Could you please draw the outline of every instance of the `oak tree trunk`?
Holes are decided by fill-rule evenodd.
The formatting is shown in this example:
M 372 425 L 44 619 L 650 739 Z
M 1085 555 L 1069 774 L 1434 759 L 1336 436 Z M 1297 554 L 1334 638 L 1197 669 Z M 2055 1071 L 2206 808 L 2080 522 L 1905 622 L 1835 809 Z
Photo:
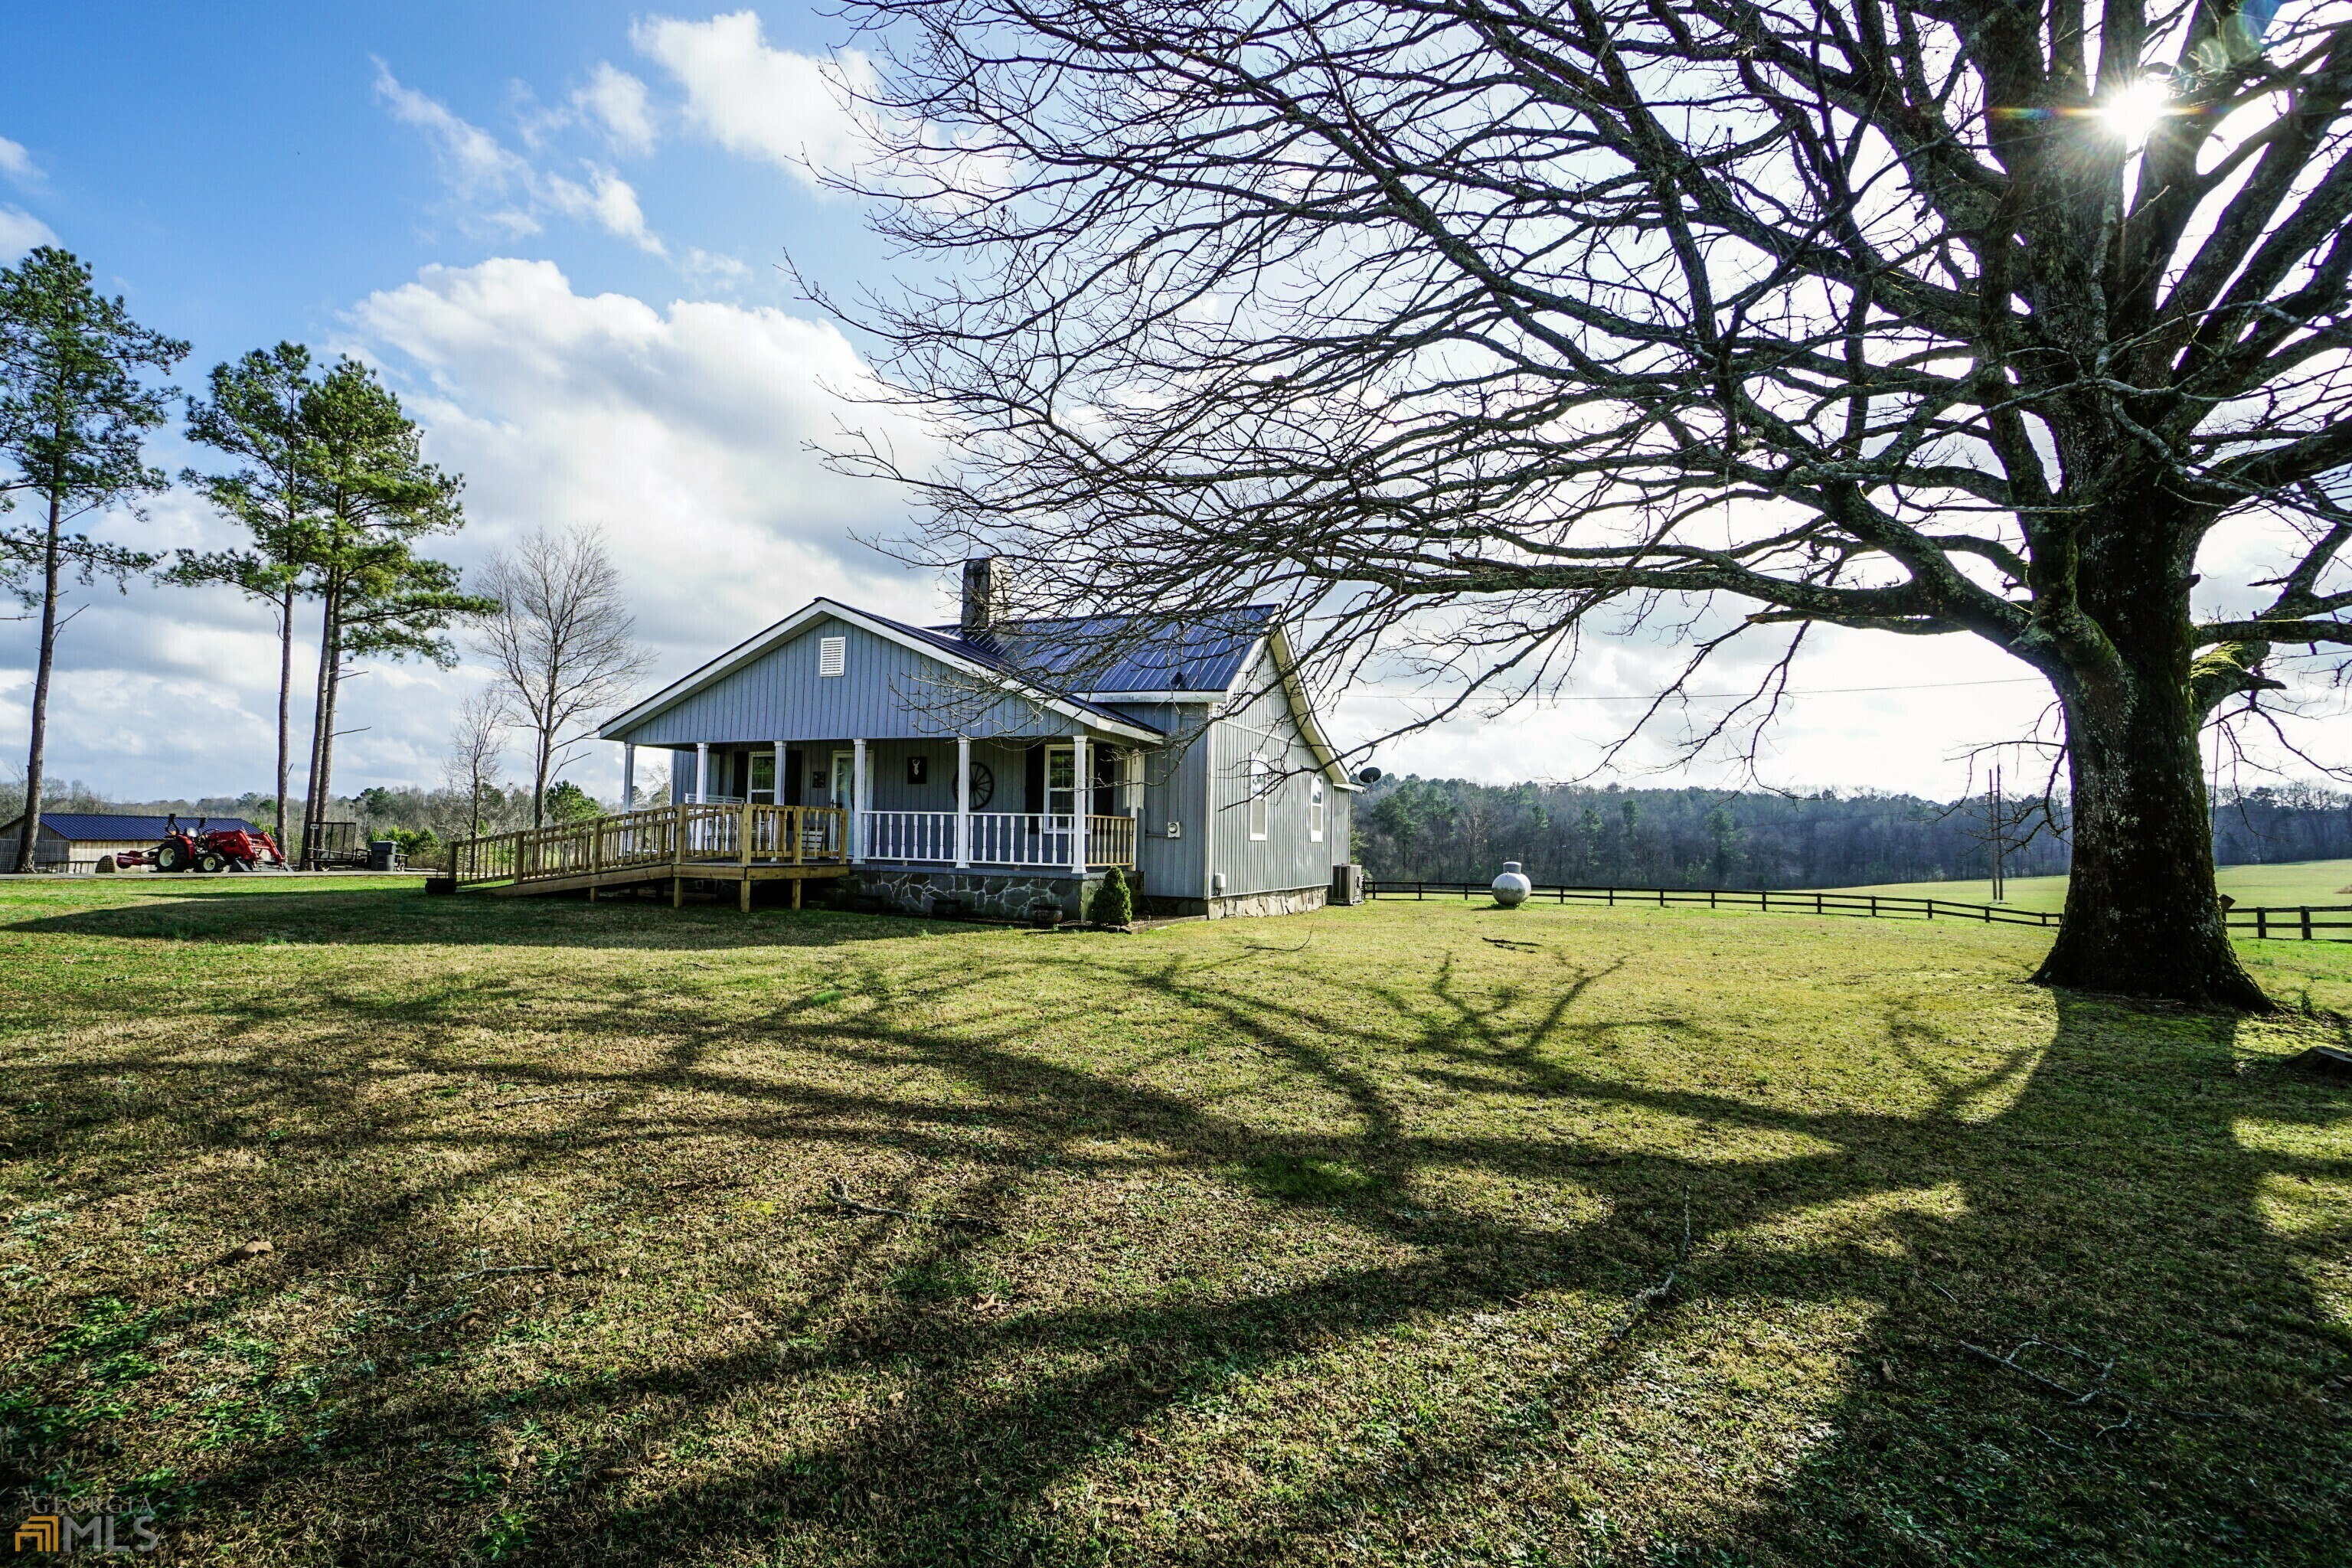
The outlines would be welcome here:
M 2136 700 L 2104 705 L 2078 694 L 2065 700 L 2072 797 L 2072 865 L 2061 931 L 2035 979 L 2043 984 L 2267 1012 L 2272 1005 L 2243 967 L 2228 936 L 2217 895 L 2208 797 L 2200 763 L 2198 714 L 2184 686 L 2162 680 L 2139 683 Z

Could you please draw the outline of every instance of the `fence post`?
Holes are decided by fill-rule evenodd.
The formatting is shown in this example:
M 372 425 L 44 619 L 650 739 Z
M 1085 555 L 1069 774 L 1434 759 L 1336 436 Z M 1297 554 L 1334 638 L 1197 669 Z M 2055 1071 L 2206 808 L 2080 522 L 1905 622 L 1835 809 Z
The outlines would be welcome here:
M 1869 895 L 1869 913 L 1871 918 L 1878 918 L 1878 895 Z
M 1824 913 L 1823 901 L 1823 896 L 1817 891 L 1814 897 L 1815 910 L 1817 916 Z
M 1927 919 L 1932 921 L 1935 917 L 1935 905 L 1936 901 L 1931 896 L 1927 900 Z
M 2311 909 L 2307 906 L 2300 908 L 2301 940 L 2308 941 L 2312 940 Z
M 1759 889 L 1759 910 L 1769 912 L 1769 889 Z
M 2258 906 L 2255 910 L 2258 939 L 2267 940 L 2267 908 Z
M 1709 906 L 1712 910 L 1717 907 L 1717 890 L 1710 889 L 1709 893 Z
M 1613 908 L 1615 889 L 1612 887 L 1607 889 L 1607 901 L 1608 907 Z
M 1660 888 L 1658 891 L 1658 906 L 1662 909 L 1665 908 L 1667 903 L 1665 889 Z

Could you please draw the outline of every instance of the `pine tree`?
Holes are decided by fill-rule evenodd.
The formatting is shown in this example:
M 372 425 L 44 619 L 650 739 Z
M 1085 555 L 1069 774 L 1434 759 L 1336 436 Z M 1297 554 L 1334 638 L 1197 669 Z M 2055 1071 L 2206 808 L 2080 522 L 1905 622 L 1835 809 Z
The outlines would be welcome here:
M 284 840 L 290 752 L 290 708 L 296 601 L 307 585 L 319 542 L 320 488 L 304 416 L 304 401 L 318 385 L 306 346 L 281 342 L 274 351 L 255 350 L 210 372 L 211 401 L 190 400 L 188 436 L 244 462 L 233 474 L 211 475 L 184 469 L 182 481 L 198 489 L 219 510 L 246 527 L 252 548 L 206 553 L 181 551 L 173 576 L 185 583 L 226 583 L 271 605 L 280 637 L 274 830 Z
M 23 830 L 18 837 L 14 870 L 31 869 L 44 783 L 47 713 L 63 593 L 68 575 L 87 585 L 104 575 L 121 584 L 154 563 L 155 556 L 66 531 L 68 524 L 95 510 L 128 504 L 167 487 L 166 475 L 142 461 L 142 433 L 163 424 L 174 389 L 146 385 L 137 378 L 142 369 L 166 371 L 187 353 L 187 344 L 135 324 L 120 297 L 110 300 L 94 291 L 90 268 L 65 250 L 42 246 L 14 268 L 0 268 L 0 449 L 16 471 L 0 481 L 0 506 L 13 505 L 13 491 L 26 491 L 43 504 L 45 522 L 31 528 L 0 528 L 0 576 L 28 607 L 39 606 L 40 630 L 32 703 Z
M 441 634 L 453 621 L 495 608 L 495 602 L 463 594 L 455 567 L 415 554 L 413 542 L 426 534 L 456 531 L 465 521 L 457 498 L 463 481 L 423 460 L 419 428 L 370 368 L 346 357 L 302 398 L 302 421 L 320 495 L 320 520 L 311 567 L 321 608 L 320 647 L 304 835 L 305 858 L 310 860 L 330 797 L 341 684 L 347 664 L 366 657 L 417 654 L 445 665 L 455 662 L 455 650 Z

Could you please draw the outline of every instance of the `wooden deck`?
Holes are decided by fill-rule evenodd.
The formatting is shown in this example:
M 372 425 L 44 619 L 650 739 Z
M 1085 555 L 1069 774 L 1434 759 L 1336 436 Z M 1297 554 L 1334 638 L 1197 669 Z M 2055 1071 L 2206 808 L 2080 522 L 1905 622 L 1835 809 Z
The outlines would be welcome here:
M 684 804 L 460 841 L 452 846 L 451 881 L 456 890 L 514 897 L 587 891 L 592 900 L 603 889 L 668 883 L 674 905 L 681 902 L 687 881 L 734 882 L 740 909 L 748 913 L 754 883 L 779 879 L 792 883 L 793 908 L 800 908 L 804 880 L 849 874 L 846 812 L 838 808 L 739 804 Z

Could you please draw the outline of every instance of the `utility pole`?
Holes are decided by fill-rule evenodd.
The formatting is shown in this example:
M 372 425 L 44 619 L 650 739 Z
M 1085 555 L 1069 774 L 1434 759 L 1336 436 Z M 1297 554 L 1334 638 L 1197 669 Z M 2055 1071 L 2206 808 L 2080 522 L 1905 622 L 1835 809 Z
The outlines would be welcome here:
M 2004 859 L 2001 816 L 2000 768 L 1997 763 L 1992 768 L 1989 805 L 1989 825 L 1990 832 L 1991 902 L 2004 902 Z

